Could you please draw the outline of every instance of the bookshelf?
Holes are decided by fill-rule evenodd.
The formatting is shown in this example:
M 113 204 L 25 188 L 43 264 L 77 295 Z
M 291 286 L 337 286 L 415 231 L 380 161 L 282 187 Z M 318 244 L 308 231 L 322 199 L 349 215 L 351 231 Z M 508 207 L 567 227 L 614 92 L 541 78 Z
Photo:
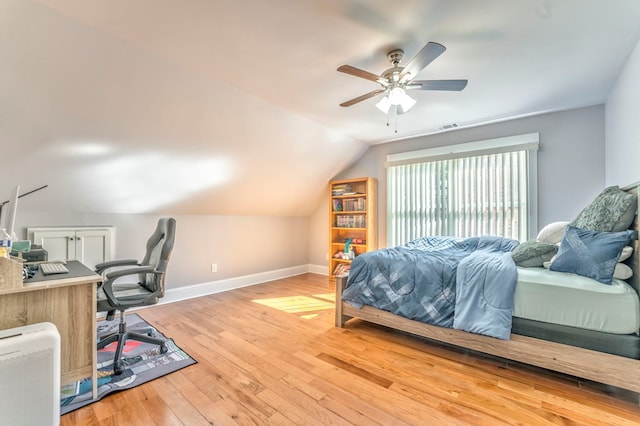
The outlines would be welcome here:
M 352 260 L 349 255 L 344 256 L 346 243 L 350 240 L 349 249 L 353 249 L 355 256 L 365 252 L 377 249 L 377 179 L 369 177 L 332 181 L 329 185 L 329 193 L 330 197 L 329 208 L 330 212 L 329 219 L 330 238 L 329 247 L 329 273 L 332 280 L 336 275 L 347 272 Z

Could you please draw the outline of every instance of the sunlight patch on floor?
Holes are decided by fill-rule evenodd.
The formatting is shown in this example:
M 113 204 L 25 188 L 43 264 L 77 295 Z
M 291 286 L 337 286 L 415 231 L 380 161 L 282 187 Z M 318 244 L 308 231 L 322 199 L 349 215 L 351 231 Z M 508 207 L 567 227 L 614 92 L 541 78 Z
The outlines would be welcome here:
M 304 315 L 300 316 L 301 318 L 309 320 L 314 318 L 318 317 L 318 314 L 312 314 L 308 315 Z
M 329 298 L 330 302 L 324 301 L 325 297 L 314 296 L 314 297 L 298 295 L 265 299 L 254 299 L 253 302 L 289 313 L 301 313 L 332 309 L 334 308 L 333 298 Z M 315 317 L 318 314 L 309 314 L 301 317 L 308 319 Z
M 335 301 L 335 293 L 328 293 L 324 294 L 316 294 L 312 296 L 315 298 L 326 300 L 332 303 L 332 305 Z

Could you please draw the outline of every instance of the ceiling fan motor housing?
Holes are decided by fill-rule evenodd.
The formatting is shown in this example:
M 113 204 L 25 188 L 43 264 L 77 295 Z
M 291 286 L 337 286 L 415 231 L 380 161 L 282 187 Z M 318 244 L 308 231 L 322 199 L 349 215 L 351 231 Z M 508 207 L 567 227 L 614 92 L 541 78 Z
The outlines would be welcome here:
M 400 74 L 404 68 L 399 66 L 399 62 L 400 63 L 404 55 L 404 51 L 401 49 L 395 49 L 388 52 L 387 56 L 393 67 L 386 70 L 381 74 L 381 78 L 385 79 L 390 83 L 394 83 L 398 82 Z
M 387 55 L 388 59 L 395 68 L 400 63 L 404 56 L 404 51 L 401 49 L 396 49 L 389 51 Z

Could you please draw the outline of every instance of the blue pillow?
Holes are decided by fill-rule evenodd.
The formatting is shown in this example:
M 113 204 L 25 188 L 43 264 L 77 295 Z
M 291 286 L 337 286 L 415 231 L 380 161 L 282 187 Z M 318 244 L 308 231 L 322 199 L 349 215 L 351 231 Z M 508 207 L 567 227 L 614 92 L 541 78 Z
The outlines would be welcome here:
M 632 238 L 636 238 L 636 232 L 631 230 L 616 232 L 600 232 L 581 229 L 568 225 L 560 245 L 557 256 L 550 266 L 551 271 L 568 272 L 591 278 L 605 284 L 611 284 L 614 271 L 622 250 Z

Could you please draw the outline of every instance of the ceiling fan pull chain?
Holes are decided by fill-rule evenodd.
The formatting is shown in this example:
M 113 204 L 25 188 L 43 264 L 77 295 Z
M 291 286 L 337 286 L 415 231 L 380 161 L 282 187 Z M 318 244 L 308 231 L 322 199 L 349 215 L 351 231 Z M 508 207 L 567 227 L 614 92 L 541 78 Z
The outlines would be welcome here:
M 395 106 L 394 111 L 395 111 L 394 118 L 394 133 L 398 134 L 398 106 Z

